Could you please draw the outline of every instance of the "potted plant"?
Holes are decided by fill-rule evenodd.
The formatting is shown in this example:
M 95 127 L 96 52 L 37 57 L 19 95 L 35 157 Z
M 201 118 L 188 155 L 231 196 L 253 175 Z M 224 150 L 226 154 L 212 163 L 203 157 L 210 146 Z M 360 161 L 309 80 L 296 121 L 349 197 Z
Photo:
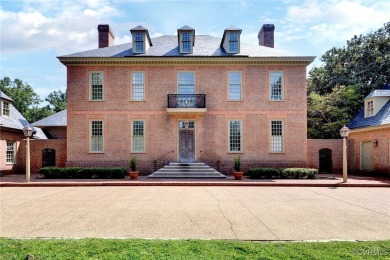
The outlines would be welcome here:
M 130 179 L 137 179 L 139 172 L 138 170 L 137 172 L 137 158 L 136 156 L 132 156 L 129 162 L 130 169 L 129 173 Z
M 243 175 L 243 172 L 241 170 L 241 161 L 240 156 L 239 156 L 235 158 L 234 163 L 234 170 L 233 174 L 235 179 L 237 180 L 241 180 Z

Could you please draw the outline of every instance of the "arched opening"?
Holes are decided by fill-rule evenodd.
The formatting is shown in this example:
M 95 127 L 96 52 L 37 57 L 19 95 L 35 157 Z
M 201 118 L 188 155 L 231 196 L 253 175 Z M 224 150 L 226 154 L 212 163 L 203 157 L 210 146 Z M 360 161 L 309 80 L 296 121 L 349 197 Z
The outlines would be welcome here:
M 49 148 L 47 148 L 42 150 L 42 167 L 55 166 L 56 166 L 56 153 L 55 149 Z
M 322 172 L 331 173 L 333 169 L 332 160 L 332 150 L 327 148 L 324 148 L 319 150 L 319 172 Z

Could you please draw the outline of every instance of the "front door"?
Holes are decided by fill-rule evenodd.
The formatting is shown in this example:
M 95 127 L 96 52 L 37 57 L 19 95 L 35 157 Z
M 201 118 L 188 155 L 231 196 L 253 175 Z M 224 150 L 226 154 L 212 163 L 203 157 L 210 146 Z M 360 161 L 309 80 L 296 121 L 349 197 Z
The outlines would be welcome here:
M 361 157 L 361 170 L 372 170 L 372 142 L 364 142 L 363 144 L 362 142 Z
M 194 122 L 180 122 L 179 127 L 179 162 L 187 163 L 194 162 L 195 162 L 195 152 L 194 127 L 193 129 Z M 192 126 L 192 128 L 189 127 Z

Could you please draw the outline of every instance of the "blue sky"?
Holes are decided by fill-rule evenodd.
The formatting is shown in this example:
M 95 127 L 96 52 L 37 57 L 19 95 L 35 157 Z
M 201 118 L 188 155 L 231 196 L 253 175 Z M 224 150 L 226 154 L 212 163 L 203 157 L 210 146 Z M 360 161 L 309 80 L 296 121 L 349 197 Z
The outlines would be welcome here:
M 319 57 L 327 50 L 335 46 L 344 46 L 348 40 L 354 36 L 377 30 L 389 21 L 390 0 L 347 0 L 343 1 L 325 0 L 286 0 L 282 1 L 270 0 L 246 1 L 159 1 L 137 0 L 131 1 L 117 0 L 0 0 L 1 51 L 0 78 L 7 76 L 13 79 L 18 78 L 30 84 L 42 98 L 54 90 L 66 90 L 66 68 L 58 61 L 57 56 L 97 48 L 97 24 L 110 24 L 115 34 L 115 44 L 131 42 L 130 29 L 138 25 L 146 27 L 152 37 L 168 34 L 176 34 L 177 29 L 187 24 L 195 29 L 197 34 L 205 34 L 221 37 L 225 28 L 234 25 L 242 29 L 241 41 L 248 43 L 257 44 L 257 35 L 263 23 L 273 23 L 275 27 L 275 48 L 283 50 L 293 55 L 318 57 L 310 67 L 320 65 Z

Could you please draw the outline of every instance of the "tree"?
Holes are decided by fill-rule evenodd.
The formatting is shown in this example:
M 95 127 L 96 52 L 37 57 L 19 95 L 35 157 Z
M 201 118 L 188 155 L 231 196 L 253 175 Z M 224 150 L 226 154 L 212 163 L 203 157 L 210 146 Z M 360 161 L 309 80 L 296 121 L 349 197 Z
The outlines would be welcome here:
M 35 122 L 51 115 L 54 114 L 53 110 L 48 106 L 41 107 L 35 106 L 30 108 L 29 108 L 24 115 L 24 116 L 28 122 L 33 123 Z
M 347 46 L 340 48 L 334 47 L 321 56 L 322 66 L 313 69 L 309 72 L 308 85 L 308 138 L 339 138 L 338 130 L 352 118 L 359 110 L 363 104 L 362 99 L 373 90 L 383 87 L 383 85 L 390 82 L 390 22 L 383 25 L 383 27 L 376 31 L 366 35 L 354 36 L 351 40 L 347 41 Z
M 24 82 L 20 79 L 16 79 L 12 81 L 9 77 L 5 77 L 0 80 L 0 90 L 13 99 L 13 105 L 22 115 L 26 115 L 27 110 L 34 105 L 38 105 L 42 101 L 29 84 Z
M 45 99 L 50 105 L 49 104 L 50 109 L 56 113 L 66 109 L 66 93 L 65 93 L 60 90 L 58 91 L 54 91 L 49 94 Z

